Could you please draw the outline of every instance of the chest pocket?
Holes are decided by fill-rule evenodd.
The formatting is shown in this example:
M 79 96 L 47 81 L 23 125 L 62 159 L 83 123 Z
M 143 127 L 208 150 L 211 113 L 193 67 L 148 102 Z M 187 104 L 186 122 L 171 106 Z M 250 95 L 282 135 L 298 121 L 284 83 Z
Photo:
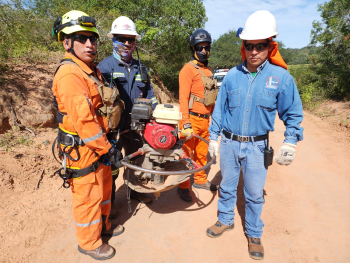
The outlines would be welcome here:
M 102 106 L 103 104 L 103 102 L 101 100 L 100 94 L 98 90 L 97 86 L 94 82 L 91 86 L 89 86 L 93 108 L 96 109 Z
M 233 109 L 239 107 L 240 105 L 240 89 L 237 89 L 233 90 L 228 90 L 227 93 L 229 109 Z
M 277 96 L 278 92 L 264 88 L 263 88 L 258 101 L 258 106 L 259 106 L 264 109 L 271 110 L 275 110 L 277 106 Z

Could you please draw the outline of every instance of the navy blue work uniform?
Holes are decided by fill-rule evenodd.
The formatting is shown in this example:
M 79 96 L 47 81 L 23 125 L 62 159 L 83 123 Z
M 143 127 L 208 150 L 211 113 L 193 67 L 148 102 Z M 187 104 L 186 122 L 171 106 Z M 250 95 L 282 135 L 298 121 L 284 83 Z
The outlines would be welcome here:
M 136 151 L 143 146 L 142 138 L 135 132 L 130 130 L 131 120 L 131 110 L 134 104 L 135 99 L 140 98 L 147 98 L 152 100 L 152 109 L 154 109 L 158 103 L 148 75 L 147 81 L 142 81 L 141 77 L 141 73 L 139 70 L 139 62 L 132 58 L 132 63 L 129 68 L 120 61 L 116 59 L 113 55 L 111 55 L 99 63 L 98 68 L 108 83 L 110 83 L 112 77 L 113 82 L 112 84 L 118 88 L 120 94 L 120 98 L 125 102 L 125 109 L 121 116 L 120 122 L 115 130 L 125 133 L 122 133 L 117 143 L 117 147 L 120 151 L 124 146 L 125 154 L 128 155 Z M 115 197 L 115 180 L 117 179 L 119 172 L 118 168 L 112 166 L 113 183 L 112 196 L 111 200 L 113 201 Z M 108 134 L 109 140 L 114 139 L 115 132 Z

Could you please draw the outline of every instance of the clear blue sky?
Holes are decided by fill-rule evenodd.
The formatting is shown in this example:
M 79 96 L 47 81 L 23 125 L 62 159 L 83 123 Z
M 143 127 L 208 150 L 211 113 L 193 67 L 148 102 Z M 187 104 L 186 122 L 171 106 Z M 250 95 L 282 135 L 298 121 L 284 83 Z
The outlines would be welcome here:
M 210 32 L 214 39 L 218 39 L 223 34 L 229 31 L 230 29 L 235 30 L 243 26 L 249 15 L 258 10 L 268 10 L 274 15 L 277 21 L 279 35 L 277 36 L 276 40 L 282 41 L 287 48 L 301 48 L 307 46 L 310 42 L 310 36 L 313 20 L 321 21 L 320 14 L 317 10 L 318 9 L 317 5 L 328 1 L 322 0 L 204 0 L 204 4 L 208 21 L 205 25 L 205 29 Z

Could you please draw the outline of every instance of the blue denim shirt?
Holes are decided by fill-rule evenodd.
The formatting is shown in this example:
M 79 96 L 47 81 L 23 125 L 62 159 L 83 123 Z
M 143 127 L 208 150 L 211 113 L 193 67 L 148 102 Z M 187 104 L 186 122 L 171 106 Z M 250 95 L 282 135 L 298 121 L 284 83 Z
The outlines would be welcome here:
M 286 127 L 284 143 L 296 144 L 303 139 L 303 129 L 299 126 L 303 118 L 303 108 L 297 88 L 293 78 L 288 71 L 281 67 L 271 64 L 267 60 L 257 69 L 257 73 L 254 80 L 245 65 L 246 61 L 232 69 L 226 75 L 220 88 L 218 96 L 212 117 L 212 122 L 209 129 L 211 140 L 217 140 L 223 129 L 234 134 L 244 136 L 258 136 L 274 130 L 274 124 L 277 110 L 279 117 L 284 123 Z

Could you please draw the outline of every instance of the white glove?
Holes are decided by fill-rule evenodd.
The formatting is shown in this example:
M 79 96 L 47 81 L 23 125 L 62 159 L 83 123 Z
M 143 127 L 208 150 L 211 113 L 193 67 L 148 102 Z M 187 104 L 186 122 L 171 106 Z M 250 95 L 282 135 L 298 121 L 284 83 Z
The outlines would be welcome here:
M 209 145 L 208 151 L 211 158 L 213 158 L 214 154 L 217 158 L 219 151 L 218 142 L 213 140 L 210 140 Z
M 279 150 L 277 154 L 274 158 L 274 159 L 278 164 L 283 165 L 288 165 L 292 163 L 295 157 L 295 149 L 296 145 L 288 143 L 284 143 L 282 147 Z

